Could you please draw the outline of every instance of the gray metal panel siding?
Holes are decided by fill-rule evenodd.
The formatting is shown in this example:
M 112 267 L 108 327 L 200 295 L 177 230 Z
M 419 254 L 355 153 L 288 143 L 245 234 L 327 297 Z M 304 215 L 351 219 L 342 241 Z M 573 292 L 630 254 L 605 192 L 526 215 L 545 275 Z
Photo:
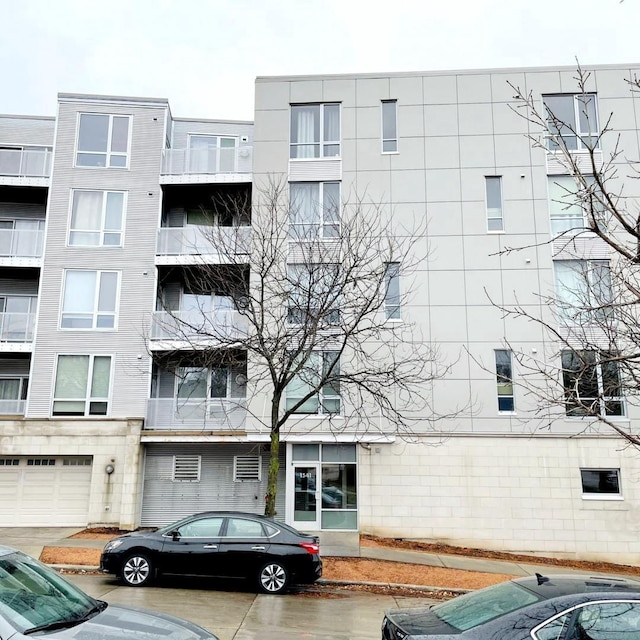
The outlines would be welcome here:
M 0 202 L 0 218 L 7 219 L 45 219 L 45 207 L 37 204 L 23 203 Z
M 164 525 L 195 512 L 210 510 L 238 510 L 256 513 L 263 513 L 268 471 L 268 452 L 261 452 L 261 445 L 225 444 L 163 445 L 150 443 L 146 448 L 145 472 L 141 526 L 155 526 Z M 237 455 L 262 455 L 262 482 L 233 482 L 233 457 Z M 173 456 L 177 455 L 201 455 L 201 473 L 200 482 L 172 482 Z M 278 513 L 284 520 L 285 496 L 285 454 L 283 445 L 280 455 L 279 492 L 276 508 Z
M 52 146 L 54 137 L 55 121 L 50 118 L 36 118 L 0 116 L 0 145 L 17 146 L 15 145 L 36 146 Z
M 174 120 L 173 127 L 173 132 L 172 149 L 184 149 L 188 148 L 188 138 L 189 134 L 219 135 L 228 136 L 247 136 L 248 142 L 243 142 L 237 141 L 239 146 L 253 144 L 253 124 L 236 123 L 208 121 L 192 121 Z
M 48 225 L 44 265 L 41 278 L 40 311 L 38 318 L 32 383 L 27 417 L 45 417 L 50 414 L 56 358 L 58 353 L 95 354 L 113 354 L 110 417 L 142 417 L 145 413 L 145 401 L 149 394 L 149 361 L 145 346 L 146 326 L 155 302 L 154 262 L 160 207 L 159 169 L 164 136 L 164 108 L 130 105 L 63 103 L 59 105 L 57 137 L 47 216 Z M 118 331 L 61 331 L 58 327 L 64 268 L 101 269 L 121 270 L 118 324 Z M 66 246 L 71 190 L 75 188 L 127 190 L 128 196 L 123 247 L 78 248 Z M 78 112 L 99 112 L 113 114 L 132 115 L 130 169 L 74 168 L 75 138 Z

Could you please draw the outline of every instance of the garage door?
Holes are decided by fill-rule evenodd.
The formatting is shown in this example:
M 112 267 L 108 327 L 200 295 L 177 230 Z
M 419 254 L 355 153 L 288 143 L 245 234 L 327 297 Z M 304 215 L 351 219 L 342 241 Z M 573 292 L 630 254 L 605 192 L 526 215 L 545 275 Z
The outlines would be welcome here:
M 88 521 L 88 513 L 92 465 L 92 457 L 0 457 L 0 520 L 4 526 L 85 526 Z

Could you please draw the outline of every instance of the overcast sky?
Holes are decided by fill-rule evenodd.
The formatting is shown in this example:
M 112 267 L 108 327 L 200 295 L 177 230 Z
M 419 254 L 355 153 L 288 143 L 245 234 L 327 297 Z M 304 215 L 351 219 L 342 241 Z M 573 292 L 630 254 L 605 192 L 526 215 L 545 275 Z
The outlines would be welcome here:
M 90 93 L 169 98 L 174 116 L 250 120 L 253 116 L 253 86 L 255 76 L 400 71 L 426 71 L 472 68 L 552 65 L 593 64 L 640 62 L 640 0 L 397 0 L 390 2 L 371 0 L 0 0 L 0 113 L 54 115 L 57 92 Z

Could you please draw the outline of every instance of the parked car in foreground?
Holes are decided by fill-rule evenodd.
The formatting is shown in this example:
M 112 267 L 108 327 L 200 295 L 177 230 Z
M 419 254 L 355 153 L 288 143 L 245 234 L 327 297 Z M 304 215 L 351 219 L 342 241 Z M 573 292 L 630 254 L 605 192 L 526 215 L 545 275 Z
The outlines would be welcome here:
M 251 580 L 264 593 L 276 594 L 285 591 L 290 584 L 312 583 L 322 575 L 322 564 L 319 552 L 319 540 L 316 536 L 306 535 L 287 525 L 259 515 L 236 512 L 205 512 L 190 516 L 155 531 L 135 532 L 113 539 L 105 545 L 100 562 L 101 571 L 117 575 L 126 585 L 143 587 L 160 574 L 199 576 Z
M 78 640 L 95 638 L 128 638 L 132 640 L 218 640 L 215 636 L 204 629 L 184 620 L 171 616 L 118 605 L 111 605 L 86 594 L 49 567 L 21 552 L 4 546 L 0 546 L 0 639 L 20 640 L 42 636 L 54 640 Z
M 544 576 L 537 575 L 505 582 L 457 597 L 446 602 L 423 608 L 390 610 L 384 617 L 382 627 L 382 640 L 411 640 L 415 638 L 432 640 L 640 640 L 640 581 L 609 576 L 561 575 Z

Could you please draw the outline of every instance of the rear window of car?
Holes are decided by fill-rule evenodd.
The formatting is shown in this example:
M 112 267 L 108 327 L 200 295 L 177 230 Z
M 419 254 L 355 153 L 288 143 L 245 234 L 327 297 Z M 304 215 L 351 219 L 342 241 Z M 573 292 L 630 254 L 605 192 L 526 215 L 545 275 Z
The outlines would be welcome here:
M 512 582 L 505 582 L 494 586 L 457 597 L 451 600 L 434 606 L 431 611 L 439 618 L 451 626 L 462 632 L 532 604 L 540 600 L 536 595 Z

